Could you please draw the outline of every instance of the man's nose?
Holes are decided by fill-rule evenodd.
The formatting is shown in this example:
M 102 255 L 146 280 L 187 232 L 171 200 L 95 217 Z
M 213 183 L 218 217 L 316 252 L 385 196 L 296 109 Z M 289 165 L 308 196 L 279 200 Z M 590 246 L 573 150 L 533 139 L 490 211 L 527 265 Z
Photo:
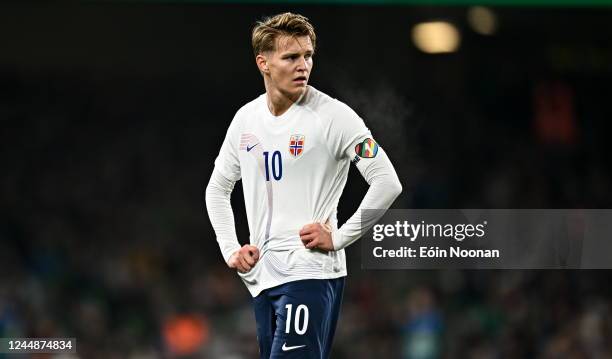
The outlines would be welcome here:
M 298 68 L 297 66 L 298 71 L 305 71 L 307 68 L 307 62 L 305 58 L 306 57 L 300 57 L 300 59 L 298 61 Z

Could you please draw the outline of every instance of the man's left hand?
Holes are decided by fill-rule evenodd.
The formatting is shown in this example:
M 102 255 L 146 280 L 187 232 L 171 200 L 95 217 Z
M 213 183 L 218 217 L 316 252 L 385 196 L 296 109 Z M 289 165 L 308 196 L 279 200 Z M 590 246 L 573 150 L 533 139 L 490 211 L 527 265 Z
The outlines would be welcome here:
M 302 241 L 306 248 L 311 249 L 317 249 L 325 251 L 333 251 L 334 249 L 332 239 L 332 229 L 331 225 L 327 224 L 315 223 L 305 225 L 300 231 L 299 234 Z

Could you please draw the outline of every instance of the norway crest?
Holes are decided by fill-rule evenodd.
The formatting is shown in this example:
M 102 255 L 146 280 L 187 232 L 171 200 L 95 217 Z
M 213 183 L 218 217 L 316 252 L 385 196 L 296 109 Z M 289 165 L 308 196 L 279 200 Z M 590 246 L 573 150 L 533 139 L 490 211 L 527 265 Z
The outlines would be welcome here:
M 295 134 L 290 136 L 289 146 L 289 150 L 290 154 L 294 157 L 298 157 L 299 156 L 303 153 L 305 136 L 299 134 Z

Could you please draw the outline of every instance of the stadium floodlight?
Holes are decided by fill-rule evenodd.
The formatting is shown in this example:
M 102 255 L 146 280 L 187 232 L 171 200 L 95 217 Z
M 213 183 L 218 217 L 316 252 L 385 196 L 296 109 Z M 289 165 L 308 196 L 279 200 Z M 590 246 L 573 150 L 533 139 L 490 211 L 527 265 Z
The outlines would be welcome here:
M 490 8 L 481 6 L 476 6 L 468 8 L 467 17 L 468 22 L 473 30 L 477 33 L 483 35 L 492 35 L 496 32 L 498 25 L 497 18 L 494 12 Z
M 457 28 L 452 23 L 441 21 L 435 21 L 431 22 L 426 22 L 415 25 L 412 30 L 412 38 L 414 43 L 418 49 L 426 53 L 432 54 L 451 53 L 458 50 L 460 43 L 460 34 Z

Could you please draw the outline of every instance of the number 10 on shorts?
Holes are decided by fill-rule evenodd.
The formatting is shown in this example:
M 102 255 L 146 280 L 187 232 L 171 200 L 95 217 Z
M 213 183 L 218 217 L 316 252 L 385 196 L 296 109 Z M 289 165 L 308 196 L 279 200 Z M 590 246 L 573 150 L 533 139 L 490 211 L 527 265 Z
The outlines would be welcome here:
M 299 335 L 305 334 L 308 325 L 309 315 L 308 306 L 301 304 L 297 306 L 295 313 L 294 326 L 295 332 Z M 290 333 L 292 318 L 292 304 L 286 304 L 285 307 L 287 310 L 287 316 L 285 333 Z M 303 316 L 303 322 L 302 319 L 302 314 Z

